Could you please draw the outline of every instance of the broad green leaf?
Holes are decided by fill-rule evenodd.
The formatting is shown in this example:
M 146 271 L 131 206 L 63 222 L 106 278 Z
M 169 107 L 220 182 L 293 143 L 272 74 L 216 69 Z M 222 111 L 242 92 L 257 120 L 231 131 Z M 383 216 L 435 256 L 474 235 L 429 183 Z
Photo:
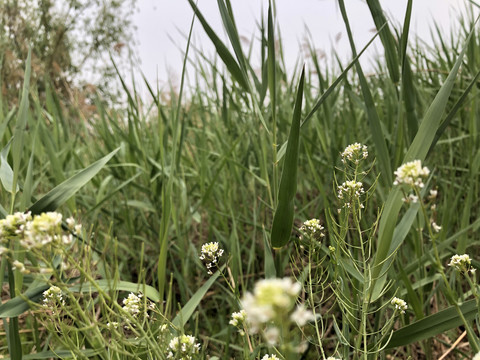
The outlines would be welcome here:
M 30 211 L 34 214 L 38 214 L 49 211 L 54 211 L 65 202 L 96 175 L 117 152 L 121 148 L 117 148 L 109 154 L 89 166 L 60 184 L 45 195 L 31 206 Z
M 386 348 L 394 348 L 406 345 L 426 339 L 442 333 L 446 331 L 464 325 L 456 310 L 452 305 L 450 307 L 437 313 L 426 317 L 414 323 L 404 327 L 394 332 Z M 475 300 L 470 300 L 459 306 L 466 320 L 470 321 L 474 319 L 477 313 L 477 309 Z
M 282 174 L 280 182 L 278 197 L 278 202 L 273 221 L 271 233 L 271 243 L 273 248 L 281 248 L 289 241 L 293 225 L 294 213 L 294 198 L 296 193 L 297 183 L 297 173 L 299 146 L 300 130 L 301 112 L 303 96 L 305 69 L 303 68 L 299 82 L 291 127 L 285 157 Z
M 29 301 L 36 302 L 40 300 L 43 296 L 43 292 L 50 287 L 47 285 L 42 285 L 28 290 L 23 294 L 19 295 L 16 297 L 7 301 L 0 306 L 0 318 L 7 318 L 16 317 L 22 314 L 30 308 L 29 303 L 24 299 L 28 299 Z

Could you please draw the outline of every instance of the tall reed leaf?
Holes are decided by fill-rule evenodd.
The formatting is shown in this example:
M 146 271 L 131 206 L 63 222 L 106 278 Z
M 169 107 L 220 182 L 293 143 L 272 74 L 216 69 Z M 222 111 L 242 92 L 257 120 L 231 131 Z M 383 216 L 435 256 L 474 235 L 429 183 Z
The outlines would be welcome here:
M 120 149 L 119 147 L 104 157 L 92 164 L 75 175 L 66 180 L 50 191 L 31 206 L 30 211 L 34 214 L 38 214 L 49 211 L 54 211 L 71 197 L 82 187 L 93 178 Z
M 197 17 L 202 25 L 202 26 L 214 45 L 216 49 L 218 54 L 225 64 L 227 68 L 234 78 L 243 88 L 246 92 L 249 89 L 248 82 L 238 63 L 236 62 L 234 58 L 225 45 L 215 33 L 206 20 L 196 5 L 193 0 L 188 0 Z
M 305 72 L 305 68 L 303 68 L 298 86 L 293 118 L 288 141 L 282 174 L 280 182 L 278 197 L 278 203 L 274 217 L 271 234 L 271 242 L 273 248 L 280 248 L 287 244 L 291 234 L 293 224 L 294 212 L 294 197 L 296 193 L 297 183 L 297 173 L 299 146 L 300 125 L 304 83 Z
M 356 68 L 360 83 L 362 93 L 365 104 L 368 121 L 372 134 L 372 138 L 375 145 L 377 158 L 379 159 L 380 171 L 381 173 L 380 178 L 384 184 L 388 184 L 392 182 L 392 176 L 391 163 L 388 149 L 385 140 L 385 135 L 383 132 L 372 95 L 367 81 L 359 62 L 355 63 Z M 356 50 L 348 18 L 346 12 L 344 1 L 340 0 L 339 2 L 340 8 L 347 32 L 353 55 L 356 56 Z
M 440 89 L 427 111 L 416 135 L 403 160 L 403 163 L 417 159 L 424 160 L 433 142 L 448 100 L 454 85 L 457 74 L 461 64 L 473 31 L 473 29 L 467 39 L 464 46 L 446 80 Z M 394 187 L 388 195 L 380 221 L 378 239 L 378 246 L 375 258 L 372 276 L 373 288 L 372 297 L 374 300 L 381 294 L 383 286 L 386 280 L 385 273 L 386 269 L 393 259 L 393 255 L 389 252 L 399 212 L 403 204 L 402 199 L 403 195 L 399 187 Z M 477 17 L 475 24 L 479 21 Z M 381 281 L 376 281 L 381 277 Z

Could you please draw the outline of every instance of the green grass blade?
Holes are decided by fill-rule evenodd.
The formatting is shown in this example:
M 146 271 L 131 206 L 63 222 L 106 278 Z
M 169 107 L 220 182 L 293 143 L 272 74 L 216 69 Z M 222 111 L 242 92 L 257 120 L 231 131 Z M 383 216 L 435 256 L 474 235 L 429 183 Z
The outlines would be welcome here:
M 216 49 L 218 54 L 235 80 L 242 86 L 244 90 L 248 92 L 249 87 L 248 82 L 243 73 L 239 65 L 234 58 L 225 45 L 215 33 L 206 20 L 198 8 L 195 4 L 193 0 L 188 0 L 191 6 L 205 31 L 211 40 L 214 45 Z
M 281 248 L 289 241 L 293 225 L 294 211 L 294 198 L 296 193 L 297 183 L 297 174 L 299 147 L 301 112 L 303 96 L 305 69 L 303 69 L 298 86 L 293 118 L 286 151 L 282 174 L 279 187 L 278 202 L 274 217 L 271 234 L 271 243 L 273 248 Z
M 456 310 L 452 305 L 450 307 L 402 328 L 394 332 L 387 346 L 387 349 L 395 348 L 426 339 L 442 333 L 446 331 L 464 325 Z M 466 320 L 470 321 L 474 319 L 477 313 L 477 309 L 475 300 L 470 300 L 459 306 Z
M 183 328 L 192 315 L 193 313 L 200 303 L 203 297 L 219 276 L 221 271 L 223 270 L 223 266 L 219 271 L 215 272 L 195 293 L 176 316 L 171 323 L 178 328 Z
M 464 56 L 470 37 L 468 37 L 464 46 L 446 80 L 438 92 L 430 106 L 426 112 L 422 122 L 416 135 L 404 158 L 403 163 L 417 159 L 424 160 L 433 142 L 448 100 L 454 85 L 456 77 Z M 386 280 L 384 275 L 385 263 L 389 258 L 389 252 L 398 215 L 403 204 L 402 199 L 403 195 L 399 187 L 395 187 L 389 194 L 380 220 L 378 237 L 379 241 L 372 272 L 373 290 L 372 296 L 374 300 L 381 294 L 383 286 Z M 376 281 L 381 277 L 383 279 L 379 282 Z
M 49 211 L 54 211 L 71 197 L 82 187 L 93 178 L 120 149 L 119 147 L 104 157 L 92 164 L 75 175 L 66 180 L 50 191 L 31 206 L 29 210 L 34 214 L 38 214 Z
M 384 14 L 380 4 L 379 0 L 367 0 L 368 5 L 373 19 L 376 27 L 380 34 L 380 38 L 382 42 L 383 46 L 385 50 L 385 55 L 390 76 L 393 82 L 396 83 L 398 82 L 400 77 L 399 72 L 399 67 L 398 54 L 395 40 L 392 33 L 389 28 L 387 20 Z
M 27 124 L 29 112 L 29 88 L 31 69 L 31 50 L 29 50 L 26 63 L 22 96 L 17 117 L 12 145 L 13 173 L 13 180 L 11 189 L 15 189 L 17 185 L 24 145 L 24 136 Z M 15 198 L 15 193 L 13 193 L 12 198 L 11 211 L 13 209 Z
M 15 192 L 13 188 L 14 176 L 13 171 L 9 164 L 7 159 L 11 144 L 13 139 L 11 139 L 4 148 L 0 151 L 0 179 L 2 184 L 6 191 L 11 192 L 9 193 L 14 193 L 18 192 L 19 188 L 18 184 L 16 184 Z
M 380 171 L 380 178 L 384 184 L 390 184 L 392 180 L 391 160 L 385 139 L 385 135 L 382 130 L 381 124 L 369 86 L 359 62 L 355 63 L 356 68 L 366 109 L 368 121 L 372 135 L 372 137 L 376 150 L 376 156 L 379 161 Z M 354 56 L 356 55 L 356 51 L 350 26 L 343 0 L 340 0 L 339 3 L 342 16 L 346 27 L 351 49 Z M 379 36 L 382 36 L 381 31 Z

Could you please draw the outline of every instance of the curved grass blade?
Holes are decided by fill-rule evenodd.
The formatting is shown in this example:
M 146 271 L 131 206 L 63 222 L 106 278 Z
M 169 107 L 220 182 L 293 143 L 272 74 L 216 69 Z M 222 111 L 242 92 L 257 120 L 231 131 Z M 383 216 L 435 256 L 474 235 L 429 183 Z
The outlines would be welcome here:
M 220 274 L 223 269 L 223 266 L 219 271 L 215 272 L 197 291 L 185 305 L 172 321 L 173 325 L 178 328 L 183 328 L 192 315 L 193 313 L 208 290 L 216 280 Z
M 450 307 L 402 328 L 394 332 L 386 348 L 388 349 L 402 346 L 429 338 L 446 331 L 463 325 L 462 319 L 458 315 L 456 310 L 452 305 Z M 477 313 L 476 300 L 470 300 L 459 306 L 466 320 L 470 321 L 474 319 Z
M 296 193 L 297 183 L 297 171 L 299 147 L 300 124 L 301 120 L 301 112 L 303 96 L 305 69 L 303 68 L 298 87 L 292 123 L 289 136 L 285 157 L 283 170 L 280 182 L 278 197 L 278 203 L 274 217 L 271 234 L 271 243 L 273 248 L 280 248 L 287 244 L 290 237 L 293 225 L 294 211 L 294 197 Z
M 66 180 L 50 191 L 31 206 L 29 210 L 34 214 L 39 214 L 43 212 L 51 211 L 55 210 L 64 203 L 97 174 L 114 155 L 118 152 L 120 148 L 117 148 L 106 156 L 97 161 L 75 175 Z
M 248 82 L 245 78 L 243 73 L 240 67 L 228 49 L 223 43 L 210 26 L 198 8 L 195 4 L 193 0 L 188 0 L 190 4 L 202 26 L 214 45 L 216 49 L 218 54 L 223 61 L 234 78 L 243 88 L 247 93 L 249 88 Z

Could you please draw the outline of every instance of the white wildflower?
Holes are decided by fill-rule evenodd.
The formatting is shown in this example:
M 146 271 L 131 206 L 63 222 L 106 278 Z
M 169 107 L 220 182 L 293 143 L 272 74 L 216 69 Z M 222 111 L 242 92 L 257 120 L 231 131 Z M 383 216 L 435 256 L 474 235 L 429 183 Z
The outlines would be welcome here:
M 359 143 L 355 143 L 346 147 L 342 154 L 341 153 L 343 163 L 346 163 L 346 159 L 353 162 L 357 164 L 363 159 L 366 159 L 368 156 L 367 146 L 363 145 Z
M 437 222 L 431 221 L 431 225 L 434 231 L 438 233 L 442 228 L 442 227 L 436 224 L 436 223 Z
M 320 223 L 319 219 L 311 219 L 304 222 L 300 229 L 303 233 L 312 238 L 319 239 L 325 236 L 324 231 L 323 233 L 324 228 Z
M 242 326 L 246 319 L 246 314 L 245 310 L 241 309 L 240 312 L 236 312 L 232 313 L 231 318 L 231 319 L 229 322 L 229 324 L 234 326 L 237 327 Z
M 44 307 L 53 308 L 57 307 L 60 303 L 60 305 L 65 305 L 65 302 L 63 298 L 62 292 L 60 288 L 56 286 L 51 286 L 49 289 L 43 292 L 43 305 Z
M 314 315 L 311 311 L 306 309 L 303 305 L 299 305 L 293 313 L 291 314 L 290 319 L 296 323 L 299 327 L 301 327 L 305 325 L 310 321 L 316 320 Z
M 266 279 L 258 281 L 255 285 L 253 293 L 247 292 L 241 301 L 242 306 L 246 313 L 248 323 L 253 333 L 259 330 L 260 325 L 268 322 L 282 316 L 287 313 L 293 308 L 296 299 L 301 290 L 301 286 L 298 282 L 294 282 L 289 278 L 281 279 Z
M 26 274 L 30 272 L 25 268 L 25 265 L 21 262 L 17 260 L 14 260 L 12 270 L 17 270 L 21 272 L 22 274 Z
M 141 293 L 137 295 L 133 294 L 135 293 L 130 293 L 127 298 L 126 297 L 123 301 L 123 305 L 124 303 L 123 309 L 134 317 L 136 317 L 140 312 L 142 304 L 142 300 L 140 299 L 144 296 Z
M 167 358 L 171 358 L 185 360 L 189 360 L 193 358 L 193 355 L 198 354 L 200 350 L 200 344 L 196 343 L 196 338 L 190 335 L 180 335 L 182 336 L 175 337 L 171 340 L 168 347 L 170 351 L 167 355 Z
M 467 272 L 471 270 L 471 260 L 469 256 L 470 255 L 465 254 L 461 255 L 455 254 L 457 255 L 452 256 L 449 264 L 447 265 L 454 268 L 458 271 L 463 272 Z
M 394 309 L 400 310 L 400 313 L 404 314 L 408 307 L 407 303 L 403 300 L 399 298 L 395 297 L 391 300 L 391 304 L 396 308 Z
M 473 357 L 472 360 L 480 360 L 480 352 L 476 353 Z
M 280 332 L 278 328 L 274 326 L 273 327 L 269 327 L 268 329 L 264 331 L 264 335 L 265 339 L 269 345 L 273 346 L 277 344 L 280 336 Z
M 276 355 L 272 354 L 271 355 L 267 354 L 260 360 L 280 360 Z
M 203 245 L 201 251 L 201 255 L 199 256 L 200 260 L 204 261 L 205 264 L 208 270 L 208 274 L 214 274 L 210 269 L 218 266 L 218 258 L 222 256 L 224 252 L 224 250 L 220 248 L 218 242 L 211 242 Z
M 421 160 L 413 160 L 415 161 L 408 162 L 400 166 L 394 173 L 396 178 L 393 185 L 406 184 L 412 187 L 416 187 L 423 188 L 424 186 L 422 178 L 428 176 L 430 172 L 427 167 L 422 167 Z
M 348 180 L 350 181 L 343 182 L 342 185 L 338 186 L 338 198 L 344 202 L 344 207 L 350 208 L 354 201 L 359 200 L 360 196 L 364 194 L 363 183 L 352 180 Z M 363 208 L 362 204 L 360 207 Z

